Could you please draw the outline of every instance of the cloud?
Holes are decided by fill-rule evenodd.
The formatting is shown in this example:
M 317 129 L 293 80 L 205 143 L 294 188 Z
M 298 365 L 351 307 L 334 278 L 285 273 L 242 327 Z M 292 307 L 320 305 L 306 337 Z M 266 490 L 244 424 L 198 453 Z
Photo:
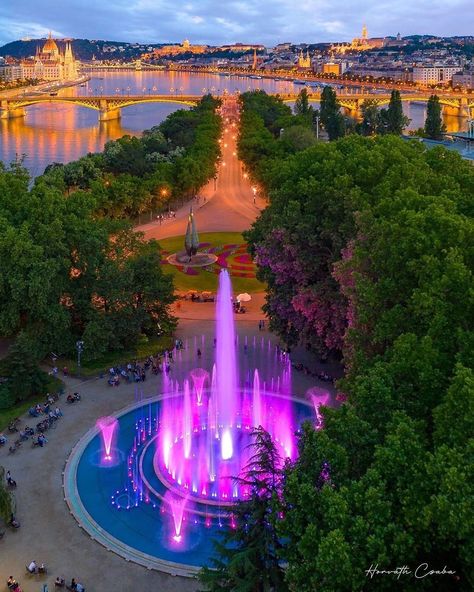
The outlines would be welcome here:
M 345 0 L 274 0 L 270 2 L 259 0 L 198 0 L 172 3 L 167 0 L 50 0 L 0 0 L 0 44 L 26 36 L 36 37 L 42 36 L 51 29 L 55 35 L 85 38 L 151 42 L 176 42 L 188 37 L 191 42 L 217 44 L 239 41 L 263 43 L 270 46 L 282 41 L 309 42 L 347 40 L 359 34 L 365 21 L 372 36 L 395 35 L 398 31 L 403 35 L 418 33 L 446 35 L 471 34 L 473 29 L 472 0 Z

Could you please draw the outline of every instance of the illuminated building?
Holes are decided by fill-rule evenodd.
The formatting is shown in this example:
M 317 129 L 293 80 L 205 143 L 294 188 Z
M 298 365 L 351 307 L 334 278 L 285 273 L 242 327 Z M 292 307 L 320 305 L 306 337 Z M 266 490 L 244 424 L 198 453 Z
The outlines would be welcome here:
M 311 69 L 311 59 L 309 54 L 309 50 L 307 50 L 306 55 L 304 55 L 302 49 L 298 57 L 298 68 L 301 69 Z
M 413 82 L 421 85 L 446 84 L 452 81 L 454 75 L 458 73 L 462 68 L 459 66 L 418 66 L 413 68 Z
M 375 39 L 368 39 L 368 31 L 366 26 L 364 23 L 361 36 L 362 37 L 354 38 L 350 44 L 347 43 L 343 44 L 337 44 L 332 46 L 331 50 L 343 54 L 347 52 L 358 52 L 365 51 L 383 46 L 384 40 L 379 38 Z
M 208 46 L 204 45 L 192 45 L 187 39 L 181 44 L 165 45 L 161 47 L 154 49 L 151 53 L 142 54 L 142 59 L 152 59 L 156 58 L 174 56 L 186 53 L 199 54 L 203 54 L 208 50 Z
M 75 80 L 78 76 L 78 62 L 75 60 L 70 41 L 66 42 L 64 52 L 61 52 L 57 44 L 52 38 L 51 33 L 41 51 L 38 48 L 34 58 L 25 59 L 20 62 L 21 72 L 21 78 L 26 79 L 58 80 L 60 81 Z
M 345 69 L 344 65 L 340 63 L 332 62 L 327 62 L 322 65 L 322 73 L 327 74 L 333 74 L 338 76 L 344 73 Z

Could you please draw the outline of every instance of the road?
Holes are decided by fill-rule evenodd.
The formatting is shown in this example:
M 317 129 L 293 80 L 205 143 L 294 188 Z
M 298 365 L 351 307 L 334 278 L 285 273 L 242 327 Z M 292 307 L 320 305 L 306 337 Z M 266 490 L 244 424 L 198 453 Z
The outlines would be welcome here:
M 153 238 L 158 239 L 182 235 L 184 239 L 190 206 L 193 206 L 198 233 L 209 232 L 241 232 L 249 228 L 267 203 L 256 186 L 255 201 L 252 185 L 237 154 L 238 114 L 236 101 L 232 96 L 224 100 L 223 108 L 224 114 L 229 116 L 230 122 L 224 125 L 221 141 L 221 156 L 218 169 L 217 181 L 211 180 L 199 193 L 198 199 L 187 204 L 176 212 L 176 218 L 164 220 L 162 224 L 157 220 L 150 223 L 138 226 L 137 230 L 143 231 L 147 239 Z

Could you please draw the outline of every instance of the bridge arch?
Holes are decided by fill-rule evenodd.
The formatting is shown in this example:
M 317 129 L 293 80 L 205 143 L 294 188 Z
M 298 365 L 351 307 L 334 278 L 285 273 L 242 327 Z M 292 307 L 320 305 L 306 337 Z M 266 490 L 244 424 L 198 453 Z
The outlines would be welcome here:
M 0 102 L 0 117 L 5 118 L 25 116 L 25 108 L 40 104 L 50 104 L 57 103 L 70 104 L 94 110 L 99 112 L 99 119 L 103 121 L 120 118 L 121 114 L 121 109 L 127 107 L 138 104 L 165 103 L 172 103 L 189 106 L 195 106 L 202 97 L 195 95 L 136 95 L 124 97 L 122 96 L 100 96 L 88 97 L 84 96 L 70 97 L 54 96 L 42 95 L 42 96 L 6 99 Z

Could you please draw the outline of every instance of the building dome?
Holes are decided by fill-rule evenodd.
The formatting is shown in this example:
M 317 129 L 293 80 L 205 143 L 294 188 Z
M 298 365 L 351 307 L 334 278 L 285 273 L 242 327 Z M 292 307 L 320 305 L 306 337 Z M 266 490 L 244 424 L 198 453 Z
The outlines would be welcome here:
M 58 54 L 59 52 L 58 46 L 57 46 L 56 42 L 52 39 L 51 32 L 50 32 L 47 40 L 43 48 L 43 53 L 45 53 Z

